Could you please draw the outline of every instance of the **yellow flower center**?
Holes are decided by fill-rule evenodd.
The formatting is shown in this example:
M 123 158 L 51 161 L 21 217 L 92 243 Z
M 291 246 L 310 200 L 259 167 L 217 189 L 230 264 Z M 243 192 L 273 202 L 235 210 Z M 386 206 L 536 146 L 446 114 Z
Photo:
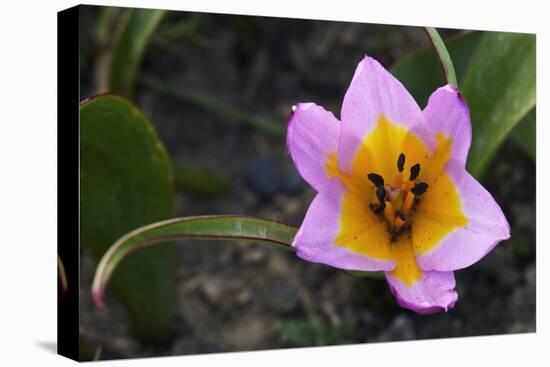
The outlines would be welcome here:
M 356 253 L 375 259 L 396 261 L 396 267 L 391 273 L 408 285 L 421 278 L 421 272 L 416 263 L 415 255 L 430 251 L 446 236 L 455 229 L 468 224 L 461 207 L 460 197 L 452 181 L 444 171 L 445 164 L 450 159 L 452 139 L 438 133 L 436 149 L 431 153 L 421 140 L 404 127 L 390 122 L 381 114 L 378 123 L 364 140 L 352 162 L 351 174 L 345 173 L 339 170 L 336 153 L 331 154 L 325 165 L 328 177 L 338 176 L 348 189 L 342 201 L 339 232 L 334 243 Z

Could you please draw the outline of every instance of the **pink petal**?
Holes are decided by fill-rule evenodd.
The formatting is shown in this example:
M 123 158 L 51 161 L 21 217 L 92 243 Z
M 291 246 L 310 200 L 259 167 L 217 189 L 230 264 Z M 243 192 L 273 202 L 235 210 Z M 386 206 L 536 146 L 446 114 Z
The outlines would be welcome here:
M 341 115 L 342 129 L 340 137 L 338 157 L 340 169 L 347 173 L 351 173 L 351 166 L 357 150 L 365 138 L 376 124 L 381 114 L 392 123 L 404 126 L 414 131 L 430 148 L 434 146 L 432 135 L 425 125 L 424 118 L 420 109 L 413 98 L 399 81 L 374 59 L 366 56 L 359 64 L 344 98 Z
M 510 227 L 501 209 L 489 192 L 464 169 L 461 163 L 451 160 L 447 164 L 446 171 L 455 184 L 461 198 L 463 211 L 469 222 L 465 227 L 456 229 L 446 237 L 433 249 L 429 252 L 417 255 L 418 265 L 424 270 L 450 271 L 464 268 L 471 265 L 479 260 L 490 251 L 501 241 L 510 238 Z
M 372 259 L 363 255 L 356 254 L 333 243 L 341 227 L 339 222 L 342 198 L 346 191 L 345 187 L 338 177 L 334 177 L 323 186 L 309 207 L 304 220 L 293 242 L 293 246 L 297 251 L 297 255 L 303 259 L 311 262 L 324 264 L 347 270 L 377 271 L 384 270 L 393 270 L 396 262 Z
M 451 154 L 451 158 L 458 161 L 464 168 L 471 142 L 472 130 L 469 111 L 467 104 L 455 86 L 447 85 L 437 89 L 430 97 L 427 105 L 423 112 L 427 125 L 434 133 L 441 132 L 453 138 Z
M 387 272 L 385 274 L 391 290 L 400 306 L 414 311 L 421 314 L 429 314 L 442 311 L 447 311 L 453 308 L 458 298 L 458 294 L 455 290 L 455 280 L 453 272 L 444 272 L 431 271 L 427 272 L 423 272 L 423 276 L 421 280 L 415 281 L 410 287 Z
M 312 103 L 301 103 L 295 106 L 295 109 L 289 120 L 287 131 L 287 147 L 296 167 L 303 178 L 314 188 L 318 191 L 328 180 L 328 176 L 324 167 L 330 153 L 337 153 L 338 139 L 340 131 L 340 121 L 337 120 L 332 113 L 327 111 L 323 108 Z

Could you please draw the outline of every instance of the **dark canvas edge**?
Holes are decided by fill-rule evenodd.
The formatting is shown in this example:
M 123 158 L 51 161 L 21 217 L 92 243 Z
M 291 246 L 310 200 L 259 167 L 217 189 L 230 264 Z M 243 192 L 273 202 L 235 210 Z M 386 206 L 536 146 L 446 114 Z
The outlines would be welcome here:
M 57 13 L 57 81 L 58 85 L 57 100 L 57 155 L 58 171 L 57 176 L 58 182 L 57 195 L 58 213 L 57 217 L 58 255 L 62 261 L 65 269 L 68 283 L 68 291 L 63 296 L 58 281 L 57 336 L 57 353 L 73 360 L 79 360 L 79 210 L 79 53 L 79 5 Z

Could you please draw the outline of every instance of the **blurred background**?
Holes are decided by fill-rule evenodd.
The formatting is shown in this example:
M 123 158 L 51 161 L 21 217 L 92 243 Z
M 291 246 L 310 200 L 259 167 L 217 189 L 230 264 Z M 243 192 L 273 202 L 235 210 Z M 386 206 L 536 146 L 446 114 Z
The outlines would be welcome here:
M 339 116 L 341 103 L 357 64 L 367 52 L 396 74 L 414 94 L 423 109 L 427 96 L 420 87 L 408 85 L 406 81 L 421 78 L 425 69 L 437 86 L 445 84 L 424 29 L 415 27 L 193 13 L 136 10 L 80 6 L 80 56 L 81 100 L 109 91 L 126 96 L 151 121 L 170 158 L 173 171 L 173 212 L 166 217 L 212 214 L 244 214 L 299 226 L 315 193 L 296 172 L 286 149 L 284 135 L 292 104 L 313 101 Z M 143 303 L 129 306 L 123 295 L 108 291 L 105 309 L 96 310 L 89 293 L 98 255 L 84 243 L 81 250 L 80 299 L 81 359 L 99 359 L 174 355 L 324 345 L 531 332 L 535 332 L 535 186 L 534 111 L 530 121 L 518 124 L 503 140 L 478 176 L 500 204 L 512 226 L 512 236 L 472 267 L 455 272 L 459 301 L 451 312 L 422 316 L 398 307 L 383 277 L 354 278 L 334 268 L 304 262 L 292 254 L 262 244 L 197 241 L 185 241 L 173 246 L 174 271 L 164 290 L 175 293 L 162 324 L 167 326 L 153 336 L 144 333 L 139 310 L 149 310 L 156 297 L 143 294 Z M 453 42 L 461 53 L 454 58 L 459 76 L 467 72 L 468 60 L 460 55 L 472 54 L 484 33 L 440 29 L 441 36 Z M 139 292 L 143 283 L 129 279 L 128 283 Z M 154 260 L 150 266 L 160 268 L 173 266 Z M 411 59 L 421 63 L 422 70 L 410 66 Z M 129 229 L 112 235 L 113 240 L 124 234 Z

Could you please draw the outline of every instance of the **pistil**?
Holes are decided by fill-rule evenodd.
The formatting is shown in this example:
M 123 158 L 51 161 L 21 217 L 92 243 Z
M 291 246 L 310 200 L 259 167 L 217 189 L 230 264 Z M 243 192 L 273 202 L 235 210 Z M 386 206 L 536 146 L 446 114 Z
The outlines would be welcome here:
M 394 220 L 394 226 L 395 230 L 397 233 L 402 230 L 406 223 L 406 217 L 404 213 L 402 212 L 396 212 L 396 214 Z

